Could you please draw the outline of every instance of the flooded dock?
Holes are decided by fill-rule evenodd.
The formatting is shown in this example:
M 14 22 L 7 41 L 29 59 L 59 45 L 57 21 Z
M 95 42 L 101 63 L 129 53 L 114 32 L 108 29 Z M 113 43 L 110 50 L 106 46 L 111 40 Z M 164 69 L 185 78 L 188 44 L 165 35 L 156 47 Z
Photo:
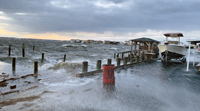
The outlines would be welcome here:
M 14 93 L 0 97 L 0 106 L 2 111 L 22 110 L 29 111 L 43 110 L 46 111 L 53 110 L 62 111 L 66 110 L 77 111 L 120 111 L 124 110 L 129 111 L 170 111 L 174 110 L 179 111 L 198 111 L 200 107 L 200 101 L 199 97 L 200 87 L 200 73 L 198 72 L 198 68 L 192 66 L 192 62 L 189 72 L 186 71 L 186 65 L 178 62 L 170 62 L 164 65 L 161 61 L 150 62 L 143 64 L 138 64 L 128 68 L 120 69 L 115 70 L 115 85 L 104 85 L 102 81 L 102 73 L 94 76 L 81 78 L 77 78 L 78 80 L 82 80 L 90 78 L 93 80 L 85 84 L 73 86 L 65 85 L 65 83 L 44 85 L 41 84 L 34 88 L 25 91 L 21 91 L 18 93 Z
M 149 60 L 142 56 L 140 58 L 134 50 L 130 51 L 130 46 L 95 44 L 80 44 L 82 43 L 73 44 L 66 41 L 33 40 L 25 39 L 17 39 L 1 38 L 1 44 L 0 49 L 2 50 L 0 58 L 0 111 L 14 111 L 18 110 L 27 111 L 73 111 L 198 111 L 200 108 L 200 101 L 199 97 L 200 87 L 200 75 L 198 71 L 198 67 L 193 66 L 194 52 L 191 50 L 190 64 L 189 71 L 186 71 L 186 63 L 176 62 L 176 61 L 164 63 L 157 59 Z M 111 64 L 115 64 L 114 76 L 115 78 L 115 84 L 111 85 L 107 85 L 103 84 L 103 77 L 101 65 L 108 64 L 108 59 Z M 87 71 L 95 74 L 90 75 L 80 78 L 75 76 L 77 73 L 81 73 L 82 61 L 87 61 L 88 63 Z M 26 43 L 25 47 L 26 54 L 23 58 L 21 52 L 21 43 Z M 34 70 L 34 62 L 38 60 L 38 70 Z M 200 62 L 200 55 L 196 54 L 196 64 Z M 8 57 L 9 44 L 12 44 L 10 57 Z M 125 58 L 129 57 L 130 60 L 124 59 L 121 62 L 117 60 L 123 56 Z M 12 58 L 16 57 L 16 64 L 12 65 Z M 97 60 L 101 60 L 101 64 L 97 67 Z M 128 54 L 123 54 L 118 52 L 128 52 Z M 13 66 L 15 66 L 15 72 L 13 72 Z M 38 72 L 36 75 L 34 71 Z M 34 50 L 32 49 L 34 45 Z M 114 59 L 114 54 L 116 54 Z

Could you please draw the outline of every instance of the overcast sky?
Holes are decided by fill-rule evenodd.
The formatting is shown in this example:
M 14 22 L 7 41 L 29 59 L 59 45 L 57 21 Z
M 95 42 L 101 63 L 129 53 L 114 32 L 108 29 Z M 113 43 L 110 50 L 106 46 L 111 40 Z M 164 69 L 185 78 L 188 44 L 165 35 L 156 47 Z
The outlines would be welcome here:
M 122 41 L 142 37 L 149 37 L 158 40 L 164 40 L 165 38 L 163 34 L 170 32 L 182 32 L 186 39 L 200 39 L 200 0 L 0 0 L 0 36 L 9 37 L 37 38 L 46 39 L 58 39 L 62 40 L 71 39 L 84 39 L 107 40 L 111 40 Z

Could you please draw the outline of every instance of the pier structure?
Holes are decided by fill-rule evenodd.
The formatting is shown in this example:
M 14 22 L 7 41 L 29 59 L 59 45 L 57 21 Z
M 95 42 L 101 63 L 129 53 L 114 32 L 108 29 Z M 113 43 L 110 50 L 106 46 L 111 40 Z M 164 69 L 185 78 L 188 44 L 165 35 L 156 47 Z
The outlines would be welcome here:
M 128 57 L 128 61 L 130 61 L 133 57 L 135 61 L 140 61 L 144 58 L 145 61 L 150 60 L 154 57 L 157 58 L 159 50 L 158 50 L 157 46 L 160 42 L 156 40 L 150 39 L 152 38 L 147 38 L 143 37 L 143 38 L 134 39 L 130 40 L 131 42 L 131 49 L 132 50 L 123 52 L 115 53 L 114 56 L 115 57 L 114 60 L 117 56 L 117 58 L 121 58 L 122 61 L 125 58 L 123 57 Z M 134 50 L 133 48 L 134 45 Z
M 144 37 L 142 38 L 134 39 L 130 40 L 131 42 L 131 50 L 129 51 L 114 53 L 114 60 L 115 58 L 117 62 L 117 66 L 116 64 L 115 69 L 129 67 L 142 62 L 145 61 L 151 61 L 154 57 L 158 58 L 157 57 L 159 51 L 157 47 L 157 46 L 160 42 L 159 41 L 148 38 L 144 38 Z M 99 73 L 103 71 L 102 69 L 98 68 L 97 70 L 91 71 L 88 72 L 88 71 L 76 74 L 76 77 L 80 77 L 94 75 L 95 73 Z M 108 59 L 107 61 L 107 65 L 111 65 L 111 59 Z M 120 65 L 120 62 L 123 61 L 123 65 Z M 135 46 L 133 50 L 133 45 Z M 84 65 L 81 66 L 84 67 Z
M 187 66 L 186 71 L 189 71 L 189 62 L 190 60 L 189 61 L 190 55 L 191 44 L 195 45 L 195 51 L 194 55 L 193 66 L 195 66 L 195 59 L 196 52 L 200 52 L 200 39 L 198 40 L 190 40 L 186 41 L 189 43 L 189 46 L 187 58 Z M 200 63 L 199 62 L 196 66 L 197 68 L 198 66 L 199 70 L 197 71 L 200 71 Z

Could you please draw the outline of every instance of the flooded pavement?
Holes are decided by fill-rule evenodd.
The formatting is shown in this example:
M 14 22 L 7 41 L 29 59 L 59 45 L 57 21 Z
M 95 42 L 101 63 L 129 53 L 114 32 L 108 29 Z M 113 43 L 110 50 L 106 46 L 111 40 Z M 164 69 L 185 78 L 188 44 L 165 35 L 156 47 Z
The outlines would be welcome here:
M 81 80 L 83 84 L 70 85 L 65 82 L 67 81 L 58 81 L 50 83 L 44 85 L 44 82 L 38 80 L 38 87 L 31 88 L 24 91 L 3 96 L 0 96 L 0 103 L 1 111 L 14 111 L 18 110 L 31 111 L 51 111 L 49 110 L 64 111 L 68 110 L 71 111 L 135 111 L 199 111 L 200 107 L 200 94 L 199 96 L 200 88 L 200 74 L 197 68 L 192 66 L 192 63 L 191 63 L 189 72 L 186 71 L 186 64 L 182 64 L 178 62 L 171 62 L 164 64 L 158 60 L 158 61 L 139 64 L 133 66 L 129 68 L 119 69 L 115 70 L 115 85 L 104 85 L 102 78 L 102 72 L 95 76 L 80 78 L 76 78 L 75 80 L 79 81 L 80 84 Z M 41 76 L 46 73 L 41 72 Z M 83 82 L 87 80 L 89 82 Z

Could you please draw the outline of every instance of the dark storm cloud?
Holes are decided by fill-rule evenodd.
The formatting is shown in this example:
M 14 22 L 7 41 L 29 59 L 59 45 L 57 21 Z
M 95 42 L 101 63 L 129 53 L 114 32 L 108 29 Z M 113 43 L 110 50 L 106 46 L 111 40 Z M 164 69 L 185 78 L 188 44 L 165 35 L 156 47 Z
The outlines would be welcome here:
M 14 31 L 18 31 L 35 33 L 54 32 L 77 32 L 81 31 L 92 32 L 102 32 L 106 31 L 121 32 L 126 32 L 143 31 L 147 29 L 160 30 L 184 30 L 182 31 L 198 30 L 200 27 L 199 19 L 200 17 L 200 1 L 196 0 L 131 0 L 79 0 L 17 0 L 0 0 L 0 11 L 4 12 L 4 15 L 12 19 L 12 20 L 2 21 L 10 25 L 5 28 Z

